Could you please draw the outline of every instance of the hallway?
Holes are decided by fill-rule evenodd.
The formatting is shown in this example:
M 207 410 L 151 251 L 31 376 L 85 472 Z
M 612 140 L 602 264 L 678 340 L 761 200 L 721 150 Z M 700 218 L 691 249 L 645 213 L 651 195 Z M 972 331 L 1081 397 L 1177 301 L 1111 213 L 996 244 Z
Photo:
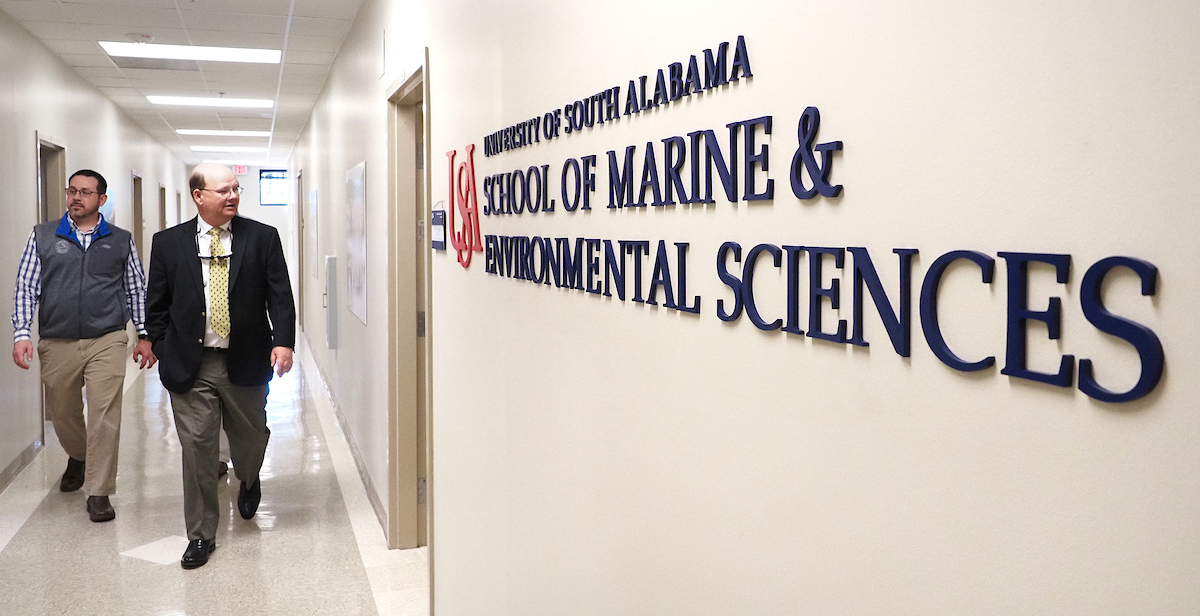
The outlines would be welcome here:
M 187 543 L 183 524 L 180 450 L 166 392 L 158 381 L 157 370 L 127 375 L 117 493 L 111 498 L 118 517 L 110 523 L 92 523 L 86 516 L 83 491 L 62 494 L 57 487 L 66 459 L 47 422 L 47 444 L 28 467 L 0 495 L 0 612 L 6 616 L 44 614 L 372 614 L 423 615 L 428 613 L 427 550 L 389 550 L 313 361 L 304 347 L 292 372 L 272 381 L 267 409 L 271 438 L 262 472 L 263 498 L 256 517 L 245 521 L 235 512 L 238 484 L 234 470 L 220 480 L 222 516 L 215 551 L 206 566 L 186 572 L 178 564 Z

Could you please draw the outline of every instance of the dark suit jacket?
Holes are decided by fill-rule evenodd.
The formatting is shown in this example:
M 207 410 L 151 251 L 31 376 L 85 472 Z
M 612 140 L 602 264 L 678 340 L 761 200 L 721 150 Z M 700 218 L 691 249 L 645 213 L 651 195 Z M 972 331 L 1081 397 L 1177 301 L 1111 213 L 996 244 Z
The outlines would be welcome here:
M 280 238 L 274 227 L 238 216 L 232 220 L 232 255 L 230 259 L 229 306 L 231 321 L 227 367 L 229 379 L 235 385 L 250 386 L 267 384 L 272 376 L 270 353 L 275 346 L 295 347 L 295 308 Z M 197 218 L 157 233 L 153 237 L 146 301 L 146 328 L 158 361 L 161 381 L 168 390 L 183 394 L 191 389 L 197 377 L 201 362 L 208 307 L 205 302 L 203 277 L 197 243 Z

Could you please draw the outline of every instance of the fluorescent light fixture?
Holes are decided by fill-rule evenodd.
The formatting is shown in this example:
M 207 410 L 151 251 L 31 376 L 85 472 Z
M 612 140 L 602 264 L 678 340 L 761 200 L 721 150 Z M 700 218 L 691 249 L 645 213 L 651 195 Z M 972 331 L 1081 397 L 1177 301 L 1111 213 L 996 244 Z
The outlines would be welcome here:
M 214 97 L 155 96 L 150 94 L 147 98 L 152 104 L 167 105 L 222 107 L 272 108 L 275 101 L 268 99 L 245 99 Z
M 213 136 L 236 137 L 271 137 L 271 131 L 235 130 L 212 130 L 190 129 L 177 129 L 177 133 L 181 135 L 198 136 Z
M 223 47 L 216 47 L 104 41 L 98 43 L 110 56 L 159 59 L 210 61 L 279 64 L 281 60 L 281 50 Z
M 191 150 L 197 152 L 220 152 L 243 153 L 265 153 L 269 149 L 265 147 L 251 147 L 229 146 L 191 146 Z

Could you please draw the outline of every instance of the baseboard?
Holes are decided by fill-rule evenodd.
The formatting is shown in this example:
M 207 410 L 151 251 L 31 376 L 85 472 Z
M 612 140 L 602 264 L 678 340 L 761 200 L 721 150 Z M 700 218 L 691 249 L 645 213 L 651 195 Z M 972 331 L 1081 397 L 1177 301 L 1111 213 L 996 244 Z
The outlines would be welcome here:
M 352 434 L 346 429 L 347 421 L 338 405 L 334 403 L 333 407 L 338 424 L 345 436 L 361 480 L 363 482 L 366 494 L 386 537 L 388 533 L 387 511 L 372 482 L 366 468 L 359 448 Z
M 33 442 L 20 454 L 2 471 L 0 471 L 0 492 L 3 492 L 8 486 L 33 459 L 44 446 L 42 441 L 39 439 Z
M 369 502 L 386 537 L 388 533 L 387 511 L 367 471 L 361 451 L 352 433 L 347 428 L 348 423 L 330 388 L 328 379 L 320 363 L 315 360 L 315 356 L 311 350 L 311 342 L 306 335 L 302 335 L 303 344 L 309 347 L 307 355 L 313 359 L 316 371 L 321 381 L 320 386 L 323 390 L 333 409 L 335 419 L 347 443 Z M 325 436 L 330 439 L 330 434 Z

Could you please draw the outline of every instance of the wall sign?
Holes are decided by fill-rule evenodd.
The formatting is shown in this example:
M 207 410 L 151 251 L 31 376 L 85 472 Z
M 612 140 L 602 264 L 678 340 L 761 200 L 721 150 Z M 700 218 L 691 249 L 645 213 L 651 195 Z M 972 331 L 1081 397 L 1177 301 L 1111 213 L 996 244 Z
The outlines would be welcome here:
M 653 305 L 694 315 L 702 315 L 703 297 L 688 293 L 690 246 L 686 241 L 644 238 L 555 237 L 483 235 L 479 216 L 550 216 L 561 210 L 578 215 L 591 209 L 662 208 L 673 205 L 715 203 L 714 196 L 731 203 L 775 200 L 770 141 L 777 119 L 768 115 L 658 138 L 607 152 L 485 175 L 482 184 L 482 209 L 474 169 L 474 145 L 469 145 L 456 167 L 457 151 L 449 152 L 450 238 L 463 268 L 470 267 L 473 252 L 483 253 L 484 271 L 495 276 Z M 715 315 L 722 321 L 748 320 L 758 329 L 865 347 L 864 313 L 872 308 L 883 323 L 890 343 L 898 356 L 911 356 L 912 304 L 917 303 L 920 328 L 932 353 L 948 367 L 969 373 L 994 367 L 996 357 L 961 358 L 943 334 L 938 311 L 938 299 L 946 269 L 963 261 L 980 268 L 982 284 L 993 284 L 995 257 L 972 250 L 954 250 L 938 256 L 920 279 L 915 278 L 912 265 L 917 248 L 894 248 L 888 258 L 899 273 L 898 289 L 885 290 L 875 263 L 885 259 L 865 247 L 756 244 L 748 249 L 726 240 L 709 259 L 726 293 L 715 301 Z M 1063 388 L 1074 386 L 1093 399 L 1114 403 L 1134 401 L 1153 391 L 1162 378 L 1165 354 L 1160 340 L 1150 328 L 1107 310 L 1101 296 L 1102 283 L 1116 269 L 1128 270 L 1140 279 L 1142 296 L 1156 295 L 1157 266 L 1136 257 L 1110 256 L 1087 266 L 1077 289 L 1084 318 L 1090 326 L 1132 345 L 1140 358 L 1140 371 L 1132 388 L 1117 392 L 1095 380 L 1094 360 L 1064 353 L 1053 371 L 1032 369 L 1026 362 L 1030 322 L 1045 324 L 1048 339 L 1060 339 L 1064 328 L 1082 327 L 1077 318 L 1064 322 L 1061 297 L 1030 298 L 1030 263 L 1051 267 L 1058 284 L 1070 281 L 1070 254 L 997 252 L 1006 265 L 1006 342 L 1001 374 Z M 715 90 L 752 75 L 745 38 L 739 35 L 729 64 L 727 42 L 688 59 L 658 70 L 652 87 L 646 75 L 630 81 L 622 109 L 617 86 L 485 136 L 485 157 L 556 138 L 560 133 L 594 129 L 643 110 Z M 792 195 L 800 201 L 838 197 L 842 190 L 833 171 L 843 142 L 820 140 L 821 111 L 810 105 L 785 124 L 795 127 L 796 141 L 784 168 Z M 766 315 L 759 310 L 754 282 L 755 267 L 763 258 L 782 271 L 787 283 L 784 312 Z M 824 308 L 840 309 L 844 296 L 851 298 L 851 320 L 823 323 Z M 830 267 L 847 273 L 851 289 L 845 293 L 837 276 L 824 286 Z
M 434 207 L 431 214 L 431 246 L 433 250 L 444 251 L 446 248 L 445 244 L 446 234 L 446 212 L 444 208 L 444 202 L 440 201 Z

